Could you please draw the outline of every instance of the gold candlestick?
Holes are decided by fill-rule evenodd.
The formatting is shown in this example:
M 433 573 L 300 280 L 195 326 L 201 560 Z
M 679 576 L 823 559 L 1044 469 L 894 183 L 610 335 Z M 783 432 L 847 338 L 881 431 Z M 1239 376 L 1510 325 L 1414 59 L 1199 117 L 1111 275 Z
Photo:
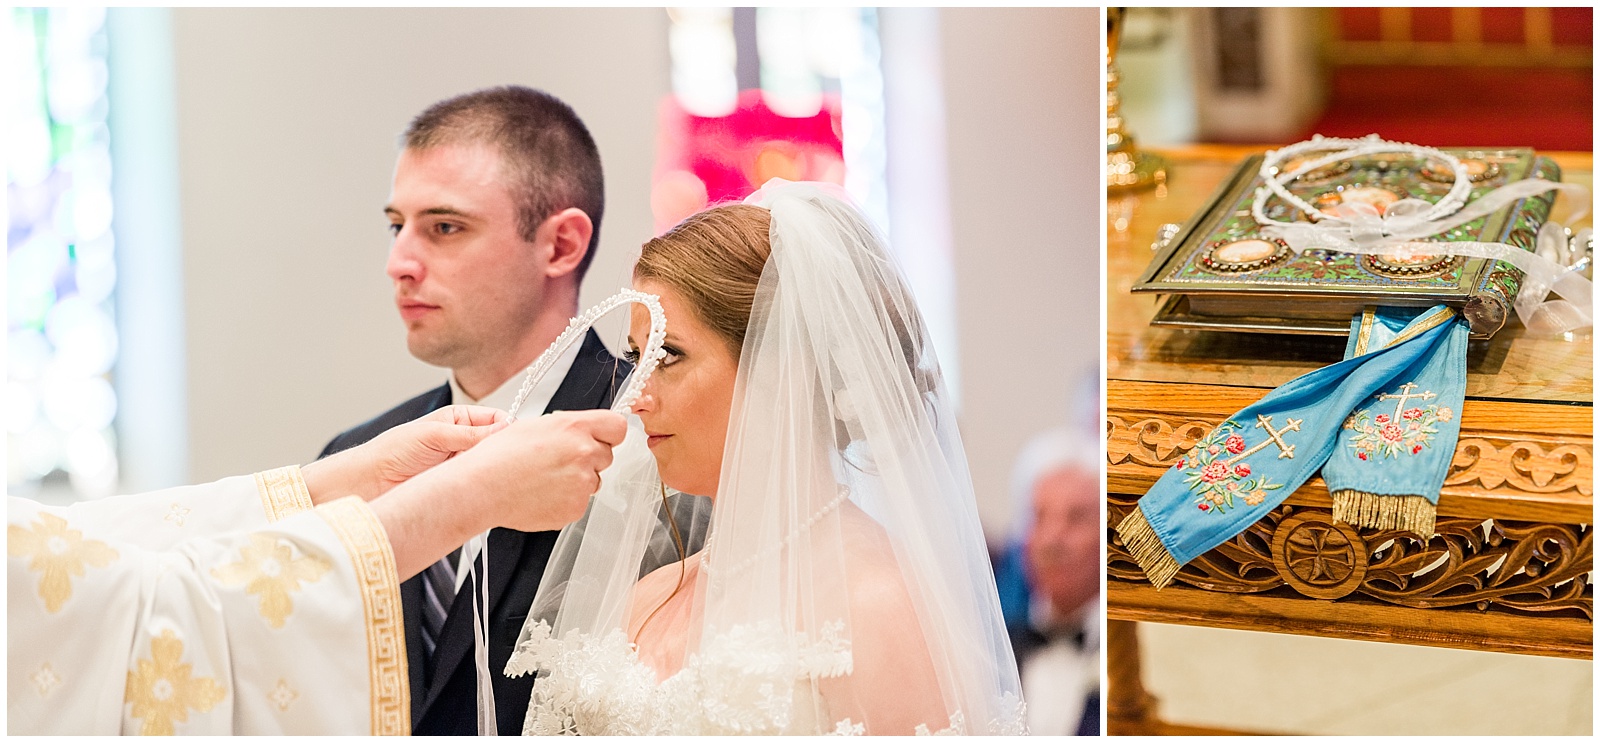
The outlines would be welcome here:
M 1108 193 L 1116 193 L 1142 189 L 1165 181 L 1167 165 L 1165 159 L 1156 155 L 1139 151 L 1131 134 L 1127 131 L 1120 112 L 1119 75 L 1115 61 L 1125 8 L 1107 8 L 1106 103 L 1106 180 Z

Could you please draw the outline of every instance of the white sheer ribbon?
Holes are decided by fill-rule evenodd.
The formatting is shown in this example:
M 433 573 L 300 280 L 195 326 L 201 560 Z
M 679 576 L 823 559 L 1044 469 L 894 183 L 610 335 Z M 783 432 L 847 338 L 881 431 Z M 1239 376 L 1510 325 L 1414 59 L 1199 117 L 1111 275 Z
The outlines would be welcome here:
M 1287 173 L 1277 172 L 1278 153 L 1270 153 L 1261 170 L 1269 185 L 1258 188 L 1251 212 L 1265 236 L 1283 239 L 1295 253 L 1310 249 L 1407 258 L 1419 255 L 1462 256 L 1504 261 L 1525 273 L 1521 288 L 1514 302 L 1515 311 L 1532 336 L 1552 336 L 1593 326 L 1593 283 L 1580 273 L 1581 251 L 1572 250 L 1562 225 L 1548 221 L 1540 229 L 1534 252 L 1503 243 L 1479 241 L 1423 241 L 1481 218 L 1518 201 L 1552 191 L 1563 192 L 1580 203 L 1568 221 L 1569 225 L 1587 214 L 1589 191 L 1581 186 L 1534 178 L 1509 183 L 1461 207 L 1452 198 L 1465 182 L 1459 161 L 1435 149 L 1367 138 L 1356 145 L 1313 160 Z M 1438 205 L 1416 198 L 1401 199 L 1381 212 L 1367 203 L 1341 203 L 1325 212 L 1287 195 L 1283 185 L 1314 169 L 1339 161 L 1384 151 L 1400 151 L 1438 158 L 1456 166 L 1458 184 Z M 1309 215 L 1311 222 L 1283 222 L 1267 217 L 1264 205 L 1275 194 Z M 1583 244 L 1593 234 L 1587 228 L 1578 232 L 1573 242 Z M 1341 142 L 1317 139 L 1297 146 Z M 1545 301 L 1552 291 L 1563 298 Z
M 657 296 L 625 288 L 573 318 L 547 350 L 526 368 L 523 382 L 508 413 L 508 420 L 514 421 L 529 393 L 565 350 L 580 339 L 598 319 L 616 308 L 632 303 L 644 305 L 651 314 L 651 332 L 636 368 L 615 398 L 611 410 L 626 414 L 637 399 L 649 377 L 665 354 L 661 347 L 665 338 L 666 319 Z M 479 590 L 473 594 L 474 661 L 476 668 L 478 734 L 488 736 L 498 734 L 492 679 L 486 644 L 489 576 L 488 541 L 491 531 L 485 531 L 468 542 L 465 553 L 483 555 L 482 577 L 478 582 Z M 477 559 L 469 563 L 467 580 L 473 580 L 477 571 Z M 636 432 L 630 430 L 629 437 L 637 440 Z

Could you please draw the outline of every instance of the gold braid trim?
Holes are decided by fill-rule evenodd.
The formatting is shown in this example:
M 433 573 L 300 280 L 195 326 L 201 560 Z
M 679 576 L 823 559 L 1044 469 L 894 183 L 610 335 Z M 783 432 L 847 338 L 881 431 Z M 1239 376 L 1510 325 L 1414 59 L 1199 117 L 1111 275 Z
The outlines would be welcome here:
M 1372 529 L 1401 529 L 1413 532 L 1426 539 L 1435 533 L 1436 506 L 1420 495 L 1383 495 L 1353 490 L 1337 490 L 1330 493 L 1333 503 L 1333 517 L 1335 521 Z
M 1180 567 L 1159 539 L 1143 515 L 1140 507 L 1135 507 L 1116 528 L 1124 544 L 1151 582 L 1158 590 L 1171 584 Z
M 1359 328 L 1357 343 L 1352 356 L 1361 356 L 1367 353 L 1375 320 L 1376 308 L 1369 306 L 1364 309 L 1361 324 Z
M 272 523 L 293 514 L 313 508 L 313 504 L 298 465 L 291 466 L 255 473 L 254 478 L 268 523 Z
M 1383 346 L 1383 349 L 1397 346 L 1444 323 L 1454 319 L 1456 315 L 1456 311 L 1448 307 L 1444 307 L 1422 318 L 1417 324 L 1402 332 Z
M 410 735 L 410 705 L 407 658 L 398 578 L 393 553 L 382 525 L 360 496 L 348 496 L 315 509 L 339 537 L 351 559 L 363 601 L 371 685 L 371 735 Z

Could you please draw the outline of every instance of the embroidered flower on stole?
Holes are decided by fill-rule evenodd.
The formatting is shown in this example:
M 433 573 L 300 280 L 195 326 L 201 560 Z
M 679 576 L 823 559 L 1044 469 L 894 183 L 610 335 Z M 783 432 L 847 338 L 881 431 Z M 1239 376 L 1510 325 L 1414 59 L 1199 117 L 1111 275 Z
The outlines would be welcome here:
M 1216 515 L 1224 514 L 1237 506 L 1237 501 L 1241 499 L 1246 506 L 1256 506 L 1264 501 L 1269 491 L 1280 489 L 1282 485 L 1259 475 L 1252 479 L 1253 468 L 1243 459 L 1253 453 L 1247 446 L 1238 423 L 1230 420 L 1221 424 L 1195 445 L 1192 456 L 1181 459 L 1173 468 L 1181 470 L 1193 468 L 1184 480 L 1196 497 L 1196 507 L 1200 512 Z M 1228 458 L 1223 452 L 1234 455 Z
M 1439 433 L 1436 423 L 1448 421 L 1454 416 L 1450 408 L 1430 404 L 1427 408 L 1416 407 L 1400 410 L 1392 417 L 1387 414 L 1372 414 L 1370 409 L 1358 410 L 1352 414 L 1345 427 L 1356 432 L 1349 440 L 1349 446 L 1361 461 L 1372 461 L 1373 457 L 1393 458 L 1403 454 L 1416 455 L 1431 447 L 1433 438 Z
M 240 549 L 241 561 L 214 568 L 210 573 L 225 585 L 232 586 L 244 585 L 246 592 L 260 598 L 259 611 L 273 629 L 281 629 L 294 610 L 290 594 L 301 589 L 301 582 L 309 583 L 316 581 L 332 567 L 327 561 L 315 556 L 295 557 L 289 544 L 267 535 L 257 533 L 250 535 L 250 544 Z
M 201 713 L 208 711 L 225 698 L 226 689 L 211 678 L 193 676 L 191 664 L 181 663 L 185 646 L 171 629 L 164 629 L 160 636 L 151 640 L 149 660 L 139 660 L 135 669 L 128 673 L 125 700 L 132 705 L 131 716 L 142 720 L 141 735 L 175 735 L 174 722 L 187 722 L 190 708 Z
M 29 557 L 28 570 L 41 574 L 39 594 L 44 601 L 46 610 L 51 613 L 59 611 L 72 596 L 72 579 L 84 576 L 87 567 L 104 567 L 119 557 L 118 553 L 104 542 L 85 538 L 80 530 L 69 528 L 67 520 L 53 514 L 37 513 L 38 520 L 29 528 L 13 525 L 8 526 L 7 546 L 10 557 Z

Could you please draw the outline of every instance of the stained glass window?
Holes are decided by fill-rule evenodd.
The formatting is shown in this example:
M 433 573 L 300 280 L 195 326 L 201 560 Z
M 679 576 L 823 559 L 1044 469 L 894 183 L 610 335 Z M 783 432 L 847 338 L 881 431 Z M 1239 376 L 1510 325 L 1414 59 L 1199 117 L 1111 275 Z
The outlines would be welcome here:
M 896 9 L 895 58 L 885 59 L 879 11 L 873 8 L 677 8 L 668 10 L 673 93 L 660 106 L 658 154 L 651 197 L 656 232 L 660 232 L 709 205 L 742 199 L 772 177 L 840 183 L 886 237 L 921 305 L 953 394 L 960 392 L 953 273 L 945 187 L 943 105 L 940 88 L 937 9 Z M 884 67 L 894 67 L 899 85 L 893 93 L 903 121 L 896 144 L 899 203 L 893 211 L 904 219 L 899 239 L 891 231 Z
M 652 207 L 658 232 L 710 204 L 743 198 L 771 177 L 841 183 L 884 231 L 888 226 L 884 178 L 882 76 L 879 64 L 875 10 L 868 8 L 677 8 L 669 11 L 673 93 L 661 106 L 661 145 L 652 194 Z M 740 60 L 738 13 L 753 14 L 753 44 L 746 45 L 754 59 Z M 753 61 L 757 74 L 741 88 L 740 66 Z
M 6 394 L 8 486 L 15 493 L 61 486 L 84 498 L 106 495 L 115 490 L 118 474 L 113 422 L 118 402 L 109 378 L 117 357 L 118 336 L 112 310 L 117 268 L 113 259 L 110 134 L 107 125 L 105 10 L 89 8 L 11 9 L 0 47 L 12 84 L 3 88 L 7 184 L 7 266 L 8 372 Z

